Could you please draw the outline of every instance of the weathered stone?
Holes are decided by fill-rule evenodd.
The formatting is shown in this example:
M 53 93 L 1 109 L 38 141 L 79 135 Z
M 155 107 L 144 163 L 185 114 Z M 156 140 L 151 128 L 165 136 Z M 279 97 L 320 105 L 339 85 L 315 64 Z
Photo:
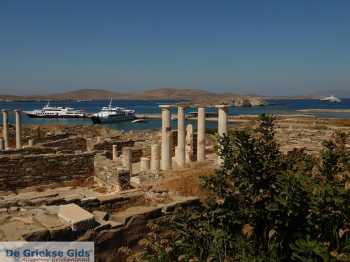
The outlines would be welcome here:
M 103 195 L 97 196 L 97 198 L 100 202 L 102 204 L 110 203 L 114 202 L 118 202 L 123 200 L 126 198 L 124 197 L 119 194 L 109 194 L 107 195 Z
M 33 147 L 34 145 L 34 140 L 33 139 L 29 139 L 28 141 L 28 145 L 29 147 Z
M 131 174 L 132 170 L 132 149 L 129 147 L 124 147 L 122 150 L 122 157 L 123 167 L 129 170 Z
M 64 204 L 66 203 L 64 198 L 62 196 L 58 196 L 53 198 L 48 198 L 46 202 L 46 205 L 57 205 Z
M 7 183 L 0 183 L 0 190 L 7 190 L 19 189 L 31 186 L 46 186 L 53 183 L 66 183 L 79 181 L 80 183 L 94 175 L 94 154 L 88 153 L 83 153 L 79 154 L 61 154 L 27 155 L 0 155 L 0 180 L 5 179 Z M 58 204 L 63 203 L 54 201 L 49 204 Z M 31 148 L 36 150 L 35 147 Z
M 195 146 L 194 139 L 193 128 L 192 124 L 188 124 L 186 128 L 186 144 L 185 148 L 186 160 L 188 162 L 194 161 L 195 159 L 196 152 L 195 151 Z
M 119 167 L 121 168 L 117 168 L 118 184 L 119 184 L 121 189 L 124 190 L 129 188 L 130 186 L 130 181 L 131 173 L 130 169 L 128 169 L 124 167 Z
M 124 224 L 120 222 L 114 221 L 108 221 L 106 222 L 110 225 L 111 229 L 121 228 Z
M 108 222 L 104 221 L 103 223 L 98 223 L 101 224 L 94 228 L 95 233 L 96 232 L 99 232 L 105 230 L 107 230 L 111 228 L 111 226 Z
M 74 195 L 69 195 L 64 197 L 64 199 L 67 204 L 72 203 L 76 203 L 80 202 L 80 201 L 82 197 L 80 194 L 72 194 Z
M 107 220 L 108 218 L 108 213 L 103 211 L 96 210 L 92 212 L 95 218 L 95 220 L 99 222 L 103 220 Z
M 50 240 L 50 235 L 48 230 L 46 229 L 38 229 L 40 230 L 35 230 L 26 233 L 22 236 L 24 240 L 29 241 L 46 241 Z
M 206 156 L 205 155 L 205 148 L 206 142 L 205 138 L 206 122 L 206 118 L 205 107 L 198 107 L 197 126 L 197 161 L 204 161 Z
M 118 156 L 118 154 L 117 145 L 112 145 L 112 160 L 115 161 L 117 160 Z
M 145 172 L 149 171 L 150 167 L 150 159 L 146 157 L 142 157 L 140 163 L 140 167 L 141 171 Z
M 150 168 L 152 172 L 157 173 L 159 173 L 160 169 L 160 148 L 159 144 L 152 144 L 151 149 L 151 164 Z
M 45 147 L 52 148 L 56 148 L 54 149 L 63 151 L 61 150 L 69 151 L 73 152 L 77 150 L 80 151 L 87 151 L 87 141 L 85 138 L 79 137 L 68 137 L 70 138 L 59 139 L 61 140 L 50 141 L 45 143 L 41 143 L 40 146 Z
M 186 140 L 185 133 L 185 106 L 183 105 L 179 105 L 178 108 L 178 124 L 177 141 L 176 156 L 176 161 L 178 166 L 180 167 L 184 167 L 186 158 L 185 155 L 185 144 Z
M 64 226 L 65 225 L 57 216 L 53 215 L 46 214 L 42 212 L 39 212 L 41 213 L 37 213 L 34 217 L 34 221 L 35 220 L 40 224 L 49 229 L 51 228 L 55 228 Z
M 4 139 L 2 138 L 0 138 L 0 150 L 4 150 L 5 148 Z
M 171 110 L 171 105 L 160 105 L 162 116 L 162 135 L 161 156 L 161 169 L 164 170 L 169 170 L 172 168 L 172 164 L 171 149 L 172 148 L 171 141 L 171 133 L 172 135 L 171 128 L 171 115 L 170 108 Z
M 111 220 L 123 223 L 124 225 L 128 226 L 132 220 L 138 219 L 153 218 L 159 217 L 161 214 L 161 208 L 159 207 L 145 206 L 134 206 L 136 207 L 131 207 L 125 210 L 112 215 Z
M 115 240 L 119 240 L 120 242 L 122 235 L 122 228 L 115 228 L 117 229 L 113 229 L 103 230 L 98 234 L 94 240 L 96 246 L 97 245 L 102 245 L 106 246 L 106 243 L 109 243 Z
M 67 204 L 69 205 L 64 205 L 60 206 L 58 212 L 58 216 L 64 220 L 66 222 L 70 224 L 73 230 L 82 230 L 90 228 L 94 223 L 95 222 L 94 215 L 75 204 Z
M 8 111 L 4 110 L 2 111 L 3 113 L 3 133 L 4 145 L 5 149 L 9 149 L 9 130 L 8 115 Z
M 34 232 L 42 230 L 44 228 L 35 223 L 27 224 L 22 221 L 15 220 L 4 224 L 0 226 L 0 231 L 3 232 L 5 239 L 14 241 L 17 240 L 24 240 L 23 236 L 29 236 Z
M 91 206 L 98 206 L 99 202 L 100 201 L 96 198 L 98 197 L 86 197 L 82 199 L 81 198 L 81 202 L 80 200 L 82 206 L 86 207 Z
M 72 231 L 72 229 L 70 225 L 67 224 L 65 225 L 49 229 L 50 239 L 53 241 L 65 241 L 74 240 L 74 235 Z
M 16 149 L 21 149 L 22 147 L 22 124 L 21 115 L 21 111 L 17 110 L 15 110 L 16 132 Z

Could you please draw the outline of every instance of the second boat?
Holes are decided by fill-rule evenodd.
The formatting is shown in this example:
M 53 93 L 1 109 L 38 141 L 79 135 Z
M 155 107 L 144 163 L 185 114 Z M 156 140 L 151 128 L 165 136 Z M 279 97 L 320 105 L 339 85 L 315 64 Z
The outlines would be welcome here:
M 99 112 L 94 114 L 91 118 L 94 124 L 113 123 L 122 121 L 133 120 L 136 118 L 134 110 L 131 110 L 120 107 L 112 107 L 112 98 L 111 100 L 108 107 L 103 107 Z

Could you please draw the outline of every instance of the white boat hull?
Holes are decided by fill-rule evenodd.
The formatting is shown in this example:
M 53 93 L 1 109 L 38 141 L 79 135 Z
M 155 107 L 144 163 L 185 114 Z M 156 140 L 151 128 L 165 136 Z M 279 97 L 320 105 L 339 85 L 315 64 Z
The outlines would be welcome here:
M 92 116 L 91 119 L 93 123 L 97 124 L 114 123 L 124 121 L 134 120 L 135 118 L 135 116 L 133 115 L 112 115 L 110 116 L 105 117 L 97 116 Z

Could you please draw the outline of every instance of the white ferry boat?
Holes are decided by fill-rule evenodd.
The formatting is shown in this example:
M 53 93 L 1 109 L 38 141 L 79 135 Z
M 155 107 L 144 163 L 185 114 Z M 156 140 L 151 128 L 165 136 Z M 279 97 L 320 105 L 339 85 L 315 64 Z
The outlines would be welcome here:
M 120 107 L 112 107 L 112 98 L 111 100 L 108 107 L 103 107 L 100 112 L 94 114 L 91 118 L 92 122 L 96 124 L 111 123 L 130 120 L 134 120 L 136 118 L 135 116 L 135 112 L 134 110 L 130 110 Z
M 335 95 L 330 95 L 332 96 L 321 98 L 320 100 L 322 101 L 334 103 L 340 103 L 341 101 L 341 99 L 337 97 L 333 96 Z
M 50 105 L 49 101 L 48 104 L 41 109 L 37 109 L 32 111 L 24 111 L 24 112 L 28 117 L 33 118 L 87 118 L 88 116 L 89 115 L 85 112 L 81 110 L 77 110 L 73 108 L 69 107 L 58 107 L 50 106 Z

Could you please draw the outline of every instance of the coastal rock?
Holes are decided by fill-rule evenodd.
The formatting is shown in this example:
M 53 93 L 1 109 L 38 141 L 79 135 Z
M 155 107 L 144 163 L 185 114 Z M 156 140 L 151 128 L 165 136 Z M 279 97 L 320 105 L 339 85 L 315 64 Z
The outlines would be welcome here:
M 251 106 L 265 106 L 267 105 L 267 101 L 260 97 L 250 97 L 249 100 Z
M 247 98 L 243 97 L 236 97 L 235 99 L 234 97 L 233 103 L 235 107 L 247 107 L 251 106 L 250 102 Z
M 263 98 L 259 97 L 245 97 L 239 96 L 241 97 L 235 97 L 233 100 L 233 105 L 237 107 L 247 107 L 258 106 L 262 106 L 267 105 L 267 103 Z

